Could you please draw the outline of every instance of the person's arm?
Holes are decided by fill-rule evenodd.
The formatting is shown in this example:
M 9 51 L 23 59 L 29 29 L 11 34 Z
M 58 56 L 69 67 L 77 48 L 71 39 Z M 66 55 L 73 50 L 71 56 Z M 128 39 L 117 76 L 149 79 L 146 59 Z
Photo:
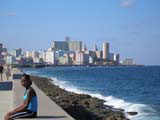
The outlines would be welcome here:
M 25 111 L 28 107 L 32 97 L 33 97 L 34 92 L 33 89 L 30 89 L 28 93 L 26 101 L 24 101 L 24 103 L 20 106 L 8 113 L 9 114 L 13 114 L 17 112 L 21 112 Z

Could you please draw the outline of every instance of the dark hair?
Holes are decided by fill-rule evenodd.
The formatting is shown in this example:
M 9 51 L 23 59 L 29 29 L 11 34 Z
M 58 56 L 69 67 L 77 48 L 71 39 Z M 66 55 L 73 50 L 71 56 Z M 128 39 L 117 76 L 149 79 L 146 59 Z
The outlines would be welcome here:
M 24 74 L 21 76 L 25 78 L 25 79 L 30 81 L 29 87 L 30 86 L 32 85 L 32 82 L 29 75 L 28 74 Z

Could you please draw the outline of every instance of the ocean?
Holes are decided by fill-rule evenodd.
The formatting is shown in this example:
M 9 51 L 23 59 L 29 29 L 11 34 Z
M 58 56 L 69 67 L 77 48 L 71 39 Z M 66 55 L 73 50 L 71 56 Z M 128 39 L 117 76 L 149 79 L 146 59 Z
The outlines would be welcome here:
M 90 67 L 84 66 L 82 67 L 50 67 L 34 69 L 35 68 L 27 68 L 23 69 L 24 72 L 29 74 L 41 76 L 51 78 L 53 81 L 53 83 L 69 91 L 88 94 L 95 97 L 105 100 L 105 104 L 113 106 L 116 108 L 122 108 L 126 111 L 137 111 L 139 115 L 133 116 L 126 115 L 132 120 L 160 120 L 160 66 L 138 66 L 128 67 L 118 66 L 112 67 L 106 66 L 102 67 L 100 66 L 94 67 Z

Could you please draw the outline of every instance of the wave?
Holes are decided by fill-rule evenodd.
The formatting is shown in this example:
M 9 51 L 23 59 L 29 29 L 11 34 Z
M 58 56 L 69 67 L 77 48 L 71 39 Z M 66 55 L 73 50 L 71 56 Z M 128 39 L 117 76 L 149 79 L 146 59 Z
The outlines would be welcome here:
M 25 71 L 24 69 L 24 73 L 25 72 L 28 74 L 36 75 L 40 73 L 41 72 L 35 71 L 31 70 L 33 71 Z
M 138 112 L 138 115 L 132 116 L 131 116 L 127 114 L 126 115 L 129 119 L 136 120 L 149 120 L 153 119 L 153 115 L 152 117 L 150 116 L 156 112 L 152 107 L 151 107 L 147 105 L 143 104 L 132 103 L 112 96 L 104 96 L 98 93 L 92 93 L 87 91 L 81 90 L 76 87 L 72 85 L 71 84 L 71 83 L 65 81 L 61 81 L 59 80 L 55 77 L 51 77 L 49 78 L 53 80 L 53 84 L 54 84 L 68 91 L 73 92 L 80 94 L 88 94 L 92 96 L 93 97 L 94 97 L 105 100 L 106 102 L 103 104 L 113 106 L 115 108 L 121 108 L 125 110 L 126 112 L 130 112 L 130 111 L 134 112 Z M 156 119 L 156 117 L 154 120 L 158 120 L 160 118 Z

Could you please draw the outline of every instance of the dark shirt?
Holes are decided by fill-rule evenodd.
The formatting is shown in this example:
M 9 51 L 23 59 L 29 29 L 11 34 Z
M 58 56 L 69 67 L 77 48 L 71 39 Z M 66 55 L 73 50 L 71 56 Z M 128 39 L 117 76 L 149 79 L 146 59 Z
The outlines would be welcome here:
M 3 73 L 3 68 L 4 70 L 3 66 L 0 66 L 0 73 Z

